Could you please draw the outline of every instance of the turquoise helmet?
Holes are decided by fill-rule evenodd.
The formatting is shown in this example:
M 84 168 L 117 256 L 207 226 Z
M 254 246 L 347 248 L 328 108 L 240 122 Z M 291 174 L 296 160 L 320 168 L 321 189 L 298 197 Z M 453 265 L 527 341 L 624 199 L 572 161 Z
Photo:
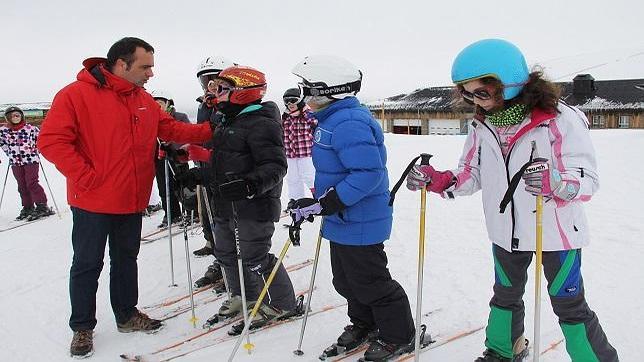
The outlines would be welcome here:
M 458 54 L 454 60 L 451 73 L 452 81 L 456 84 L 460 84 L 477 79 L 490 76 L 496 78 L 501 81 L 504 86 L 503 95 L 504 99 L 507 100 L 514 98 L 520 93 L 529 77 L 529 71 L 524 57 L 520 50 L 513 44 L 505 40 L 499 39 L 484 39 L 471 44 L 465 48 Z

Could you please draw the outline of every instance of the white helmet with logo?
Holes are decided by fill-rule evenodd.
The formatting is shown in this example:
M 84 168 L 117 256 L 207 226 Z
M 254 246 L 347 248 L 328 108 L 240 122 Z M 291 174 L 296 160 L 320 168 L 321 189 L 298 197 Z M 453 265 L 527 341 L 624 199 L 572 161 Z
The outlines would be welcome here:
M 202 75 L 211 74 L 216 74 L 227 68 L 236 65 L 231 61 L 225 57 L 217 56 L 209 56 L 202 60 L 197 69 L 196 76 L 199 77 Z
M 355 96 L 361 88 L 362 72 L 354 65 L 345 59 L 336 56 L 324 55 L 313 55 L 307 57 L 299 63 L 293 68 L 292 73 L 303 79 L 300 84 L 304 97 L 311 96 L 320 96 L 333 99 L 342 99 L 351 96 Z

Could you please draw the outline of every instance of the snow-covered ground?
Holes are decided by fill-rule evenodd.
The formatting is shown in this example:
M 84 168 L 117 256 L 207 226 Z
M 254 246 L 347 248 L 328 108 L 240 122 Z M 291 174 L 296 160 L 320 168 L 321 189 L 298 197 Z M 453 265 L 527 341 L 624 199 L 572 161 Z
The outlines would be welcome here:
M 640 159 L 644 138 L 644 132 L 639 130 L 592 130 L 592 135 L 597 151 L 602 188 L 586 208 L 592 231 L 592 243 L 584 252 L 582 268 L 589 304 L 597 313 L 610 341 L 618 350 L 622 361 L 642 361 L 642 339 L 639 331 L 644 323 L 643 290 L 644 230 L 642 215 L 644 200 L 641 184 L 644 174 Z M 68 272 L 71 260 L 71 216 L 65 200 L 65 181 L 51 164 L 45 163 L 45 169 L 62 214 L 15 230 L 0 233 L 0 311 L 0 361 L 69 361 L 68 350 L 72 333 L 67 325 L 70 311 L 68 295 Z M 487 241 L 479 195 L 447 202 L 431 194 L 428 200 L 425 278 L 423 289 L 423 311 L 439 310 L 424 318 L 431 332 L 445 337 L 486 324 L 493 274 L 490 245 Z M 256 348 L 250 356 L 239 350 L 237 361 L 314 361 L 322 350 L 338 336 L 347 321 L 344 307 L 309 318 L 301 357 L 293 356 L 300 330 L 300 322 L 293 322 L 250 336 Z M 188 321 L 189 313 L 168 321 L 167 327 L 156 335 L 120 334 L 116 330 L 109 302 L 108 271 L 103 271 L 97 298 L 97 320 L 93 361 L 118 361 L 121 352 L 147 353 L 169 344 L 179 336 L 197 332 Z M 386 247 L 391 273 L 405 288 L 415 309 L 418 241 L 419 196 L 402 188 L 396 199 L 393 234 Z M 171 288 L 167 239 L 142 245 L 139 259 L 140 307 L 184 293 L 187 288 L 184 240 L 179 236 L 174 238 L 174 270 L 178 287 Z M 455 167 L 465 136 L 405 136 L 388 134 L 387 138 L 390 178 L 392 185 L 411 158 L 422 151 L 434 154 L 433 163 L 438 169 Z M 484 332 L 480 331 L 423 354 L 421 359 L 436 361 L 471 361 L 483 350 Z M 312 305 L 314 310 L 326 305 L 342 303 L 343 299 L 333 290 L 327 245 L 324 241 Z M 302 246 L 290 249 L 285 262 L 286 266 L 312 258 L 319 224 L 306 224 L 302 233 Z M 544 286 L 542 305 L 542 349 L 563 338 L 550 307 Z M 20 209 L 14 178 L 10 174 L 0 215 L 0 226 L 8 225 Z M 227 359 L 234 342 L 229 341 L 182 357 L 186 361 L 222 361 Z M 532 341 L 533 288 L 531 271 L 526 297 L 526 332 Z M 291 273 L 296 291 L 308 287 L 311 266 Z M 569 361 L 562 344 L 542 356 L 542 361 Z M 220 301 L 197 307 L 199 325 L 219 308 Z M 210 260 L 191 257 L 193 279 L 200 277 Z M 277 227 L 273 251 L 277 254 L 287 237 L 286 229 Z M 144 231 L 153 229 L 162 216 L 158 213 L 144 220 Z M 191 251 L 204 245 L 203 236 L 194 234 L 189 241 Z M 225 335 L 224 328 L 204 338 L 214 339 Z M 2 173 L 7 164 L 3 157 Z

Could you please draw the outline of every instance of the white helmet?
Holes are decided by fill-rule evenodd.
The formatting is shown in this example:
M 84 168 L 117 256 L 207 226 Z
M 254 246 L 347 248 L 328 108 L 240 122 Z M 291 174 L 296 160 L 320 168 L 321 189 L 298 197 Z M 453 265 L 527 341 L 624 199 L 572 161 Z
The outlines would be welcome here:
M 155 99 L 164 99 L 167 101 L 172 101 L 173 99 L 172 95 L 168 92 L 164 90 L 152 90 L 154 91 L 150 92 L 151 96 Z
M 224 57 L 218 56 L 209 56 L 202 60 L 197 69 L 196 75 L 198 79 L 202 75 L 219 73 L 222 70 L 235 65 L 232 61 Z
M 334 99 L 342 99 L 351 96 L 355 96 L 361 88 L 362 73 L 355 65 L 344 59 L 336 56 L 324 55 L 313 55 L 307 57 L 299 63 L 293 68 L 292 73 L 304 80 L 300 85 L 302 89 L 304 97 L 311 96 L 322 96 Z

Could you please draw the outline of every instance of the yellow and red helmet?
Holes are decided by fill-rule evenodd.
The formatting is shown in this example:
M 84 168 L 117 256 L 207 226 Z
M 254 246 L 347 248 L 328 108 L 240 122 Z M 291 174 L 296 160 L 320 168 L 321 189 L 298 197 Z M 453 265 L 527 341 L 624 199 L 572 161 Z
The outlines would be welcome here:
M 243 66 L 233 66 L 223 70 L 218 74 L 217 78 L 225 80 L 231 83 L 234 87 L 231 91 L 229 101 L 234 104 L 249 104 L 262 99 L 266 92 L 267 87 L 265 75 L 258 70 L 251 67 Z

